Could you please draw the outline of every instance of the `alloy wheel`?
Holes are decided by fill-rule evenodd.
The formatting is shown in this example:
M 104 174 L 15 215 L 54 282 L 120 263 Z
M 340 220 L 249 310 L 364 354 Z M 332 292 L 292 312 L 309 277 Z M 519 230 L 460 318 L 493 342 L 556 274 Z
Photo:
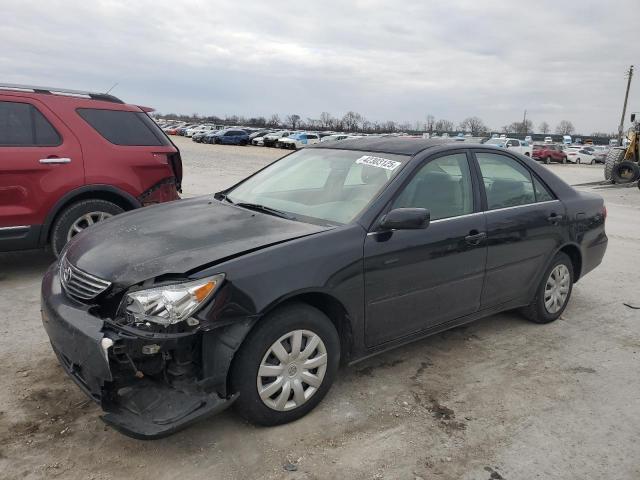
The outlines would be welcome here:
M 318 335 L 308 330 L 295 330 L 284 335 L 271 345 L 264 356 L 259 367 L 257 377 L 257 388 L 259 396 L 265 405 L 274 410 L 281 411 L 288 411 L 299 407 L 308 401 L 319 389 L 323 381 L 327 367 L 327 351 L 324 343 Z
M 94 212 L 86 213 L 78 218 L 71 226 L 67 234 L 67 241 L 71 240 L 72 238 L 85 229 L 94 224 L 102 221 L 113 216 L 112 214 L 105 212 L 96 211 Z
M 571 276 L 569 270 L 565 264 L 558 264 L 551 272 L 546 282 L 544 294 L 544 302 L 547 313 L 554 314 L 563 308 L 567 300 L 570 288 Z

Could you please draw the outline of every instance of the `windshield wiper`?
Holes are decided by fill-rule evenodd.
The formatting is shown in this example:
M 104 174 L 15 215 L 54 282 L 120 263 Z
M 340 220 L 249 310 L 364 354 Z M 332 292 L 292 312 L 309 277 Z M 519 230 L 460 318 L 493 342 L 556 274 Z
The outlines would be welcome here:
M 269 207 L 264 205 L 251 203 L 240 202 L 235 204 L 236 205 L 247 209 L 259 211 L 268 214 L 291 220 L 295 220 L 296 218 L 288 213 L 280 210 Z

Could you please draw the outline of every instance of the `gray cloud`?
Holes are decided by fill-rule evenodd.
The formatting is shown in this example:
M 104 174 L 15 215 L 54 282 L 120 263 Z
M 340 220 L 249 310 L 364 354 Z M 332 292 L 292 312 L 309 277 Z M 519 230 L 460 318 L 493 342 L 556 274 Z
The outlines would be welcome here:
M 640 22 L 637 0 L 606 2 L 578 1 L 457 1 L 453 2 L 329 1 L 313 4 L 303 2 L 117 1 L 37 1 L 16 2 L 2 1 L 3 21 L 0 27 L 0 70 L 5 81 L 104 90 L 119 81 L 115 94 L 130 102 L 152 106 L 162 112 L 258 115 L 297 113 L 305 117 L 317 117 L 322 110 L 338 115 L 354 109 L 372 120 L 417 121 L 430 114 L 460 122 L 465 116 L 478 115 L 494 128 L 521 119 L 524 108 L 537 126 L 543 119 L 553 126 L 563 119 L 571 120 L 582 133 L 616 130 L 624 92 L 624 71 L 639 55 L 637 27 Z M 640 110 L 640 97 L 635 86 L 630 99 L 631 110 Z

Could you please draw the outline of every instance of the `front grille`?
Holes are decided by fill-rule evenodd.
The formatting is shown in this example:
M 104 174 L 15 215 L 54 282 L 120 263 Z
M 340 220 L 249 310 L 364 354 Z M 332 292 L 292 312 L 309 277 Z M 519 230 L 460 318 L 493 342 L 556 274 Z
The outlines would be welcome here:
M 65 256 L 60 262 L 59 272 L 62 286 L 68 295 L 75 299 L 85 302 L 94 298 L 108 289 L 112 283 L 89 274 L 72 265 Z

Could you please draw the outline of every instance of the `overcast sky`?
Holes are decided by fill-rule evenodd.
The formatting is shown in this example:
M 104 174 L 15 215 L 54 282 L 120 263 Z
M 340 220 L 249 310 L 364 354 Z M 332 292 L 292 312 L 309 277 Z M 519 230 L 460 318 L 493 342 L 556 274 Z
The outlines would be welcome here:
M 554 128 L 561 119 L 571 120 L 580 133 L 617 130 L 625 88 L 624 70 L 635 61 L 640 64 L 640 5 L 637 0 L 485 1 L 325 1 L 320 2 L 236 1 L 56 1 L 0 0 L 3 20 L 0 24 L 0 81 L 103 91 L 119 82 L 113 93 L 128 102 L 151 106 L 162 112 L 249 116 L 293 113 L 316 119 L 323 110 L 339 116 L 352 109 L 370 120 L 423 121 L 428 114 L 458 122 L 468 116 L 479 116 L 493 129 L 521 119 L 525 108 L 536 127 L 544 120 Z M 630 111 L 640 111 L 640 71 L 631 90 Z

